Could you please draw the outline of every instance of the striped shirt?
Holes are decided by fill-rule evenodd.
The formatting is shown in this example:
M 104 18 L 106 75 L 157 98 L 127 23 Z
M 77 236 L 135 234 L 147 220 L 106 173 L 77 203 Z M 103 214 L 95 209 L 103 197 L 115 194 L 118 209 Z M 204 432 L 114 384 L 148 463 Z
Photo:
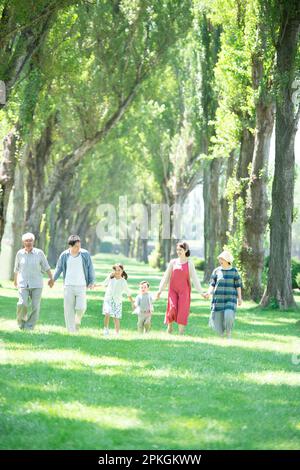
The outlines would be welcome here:
M 211 278 L 210 285 L 214 287 L 214 290 L 212 300 L 212 311 L 224 311 L 225 309 L 229 309 L 235 311 L 237 303 L 237 288 L 242 287 L 242 281 L 237 269 L 233 267 L 229 269 L 224 269 L 220 266 L 213 271 Z

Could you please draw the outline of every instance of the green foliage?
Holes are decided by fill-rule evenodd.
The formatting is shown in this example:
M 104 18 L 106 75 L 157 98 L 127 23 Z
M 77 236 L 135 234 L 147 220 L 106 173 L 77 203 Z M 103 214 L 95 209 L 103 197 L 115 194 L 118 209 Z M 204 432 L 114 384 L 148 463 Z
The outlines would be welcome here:
M 291 266 L 292 284 L 292 288 L 294 289 L 298 287 L 297 277 L 300 272 L 300 261 L 294 258 L 292 258 L 291 262 Z
M 192 257 L 192 259 L 194 263 L 196 269 L 200 271 L 204 271 L 205 267 L 205 260 L 197 257 Z
M 228 249 L 232 254 L 234 258 L 234 262 L 240 273 L 242 278 L 244 287 L 247 288 L 247 278 L 245 270 L 245 267 L 242 262 L 242 254 L 244 247 L 244 236 L 245 230 L 244 226 L 245 210 L 245 203 L 241 195 L 241 193 L 247 183 L 246 179 L 240 181 L 236 179 L 235 175 L 229 179 L 226 187 L 225 196 L 227 198 L 229 206 L 229 222 L 228 241 L 227 246 L 223 249 Z
M 247 278 L 244 265 L 243 264 L 241 258 L 243 248 L 244 232 L 244 223 L 245 205 L 243 200 L 240 196 L 233 202 L 232 200 L 231 210 L 232 214 L 231 216 L 234 221 L 235 226 L 232 232 L 232 225 L 228 233 L 228 242 L 224 249 L 228 249 L 232 254 L 234 258 L 234 264 L 238 269 L 241 275 L 243 281 L 243 285 L 246 286 L 246 280 Z
M 299 272 L 296 276 L 296 282 L 299 289 L 300 289 L 300 274 Z
M 269 309 L 274 310 L 276 310 L 276 312 L 279 308 L 279 304 L 277 299 L 273 297 L 271 298 L 270 299 L 268 305 Z
M 227 0 L 221 2 L 214 0 L 207 3 L 208 13 L 213 24 L 222 26 L 221 47 L 214 73 L 215 77 L 215 92 L 218 97 L 218 105 L 214 121 L 216 132 L 212 139 L 213 147 L 213 155 L 217 157 L 228 156 L 239 144 L 241 132 L 244 127 L 251 129 L 254 125 L 254 94 L 252 86 L 251 67 L 251 38 L 256 36 L 255 31 L 255 16 L 251 8 L 252 2 L 247 2 L 242 9 L 240 2 L 234 2 Z M 247 31 L 244 29 L 247 24 Z
M 160 245 L 158 243 L 155 245 L 155 249 L 151 252 L 149 256 L 148 255 L 149 266 L 153 268 L 157 268 L 160 269 L 164 262 L 164 261 L 161 255 L 160 249 Z

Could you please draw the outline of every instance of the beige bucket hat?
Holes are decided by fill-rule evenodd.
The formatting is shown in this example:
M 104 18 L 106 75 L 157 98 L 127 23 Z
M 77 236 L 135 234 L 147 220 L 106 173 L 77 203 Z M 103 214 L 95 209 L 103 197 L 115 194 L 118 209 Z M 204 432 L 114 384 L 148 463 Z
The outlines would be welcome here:
M 218 257 L 218 259 L 221 258 L 225 260 L 229 263 L 231 264 L 232 263 L 234 259 L 231 253 L 230 252 L 225 250 L 225 251 L 222 252 Z

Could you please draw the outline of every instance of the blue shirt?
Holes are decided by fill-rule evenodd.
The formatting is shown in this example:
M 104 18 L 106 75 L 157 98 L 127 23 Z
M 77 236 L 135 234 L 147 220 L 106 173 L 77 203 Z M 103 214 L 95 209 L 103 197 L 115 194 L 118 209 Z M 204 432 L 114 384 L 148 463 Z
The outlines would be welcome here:
M 90 254 L 87 250 L 80 249 L 80 253 L 82 258 L 82 262 L 86 284 L 87 286 L 95 283 L 95 274 L 93 265 Z M 69 249 L 62 252 L 58 260 L 53 277 L 55 282 L 59 277 L 62 272 L 64 280 L 66 276 L 67 266 L 67 262 L 70 255 Z

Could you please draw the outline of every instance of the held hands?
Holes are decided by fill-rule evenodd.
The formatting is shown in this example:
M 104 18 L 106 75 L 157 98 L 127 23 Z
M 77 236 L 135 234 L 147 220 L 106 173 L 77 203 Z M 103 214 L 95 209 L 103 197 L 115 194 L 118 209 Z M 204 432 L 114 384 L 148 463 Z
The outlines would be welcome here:
M 202 297 L 205 299 L 209 299 L 211 294 L 208 292 L 204 293 L 202 293 Z
M 155 297 L 154 296 L 154 301 L 161 299 L 160 298 L 161 293 L 159 292 L 158 291 Z
M 87 287 L 88 289 L 93 290 L 94 290 L 94 289 L 96 285 L 97 284 L 89 284 Z
M 49 279 L 48 281 L 48 285 L 51 289 L 52 288 L 54 284 L 54 280 L 53 279 Z
M 95 283 L 93 286 L 94 289 L 104 287 L 102 283 Z

